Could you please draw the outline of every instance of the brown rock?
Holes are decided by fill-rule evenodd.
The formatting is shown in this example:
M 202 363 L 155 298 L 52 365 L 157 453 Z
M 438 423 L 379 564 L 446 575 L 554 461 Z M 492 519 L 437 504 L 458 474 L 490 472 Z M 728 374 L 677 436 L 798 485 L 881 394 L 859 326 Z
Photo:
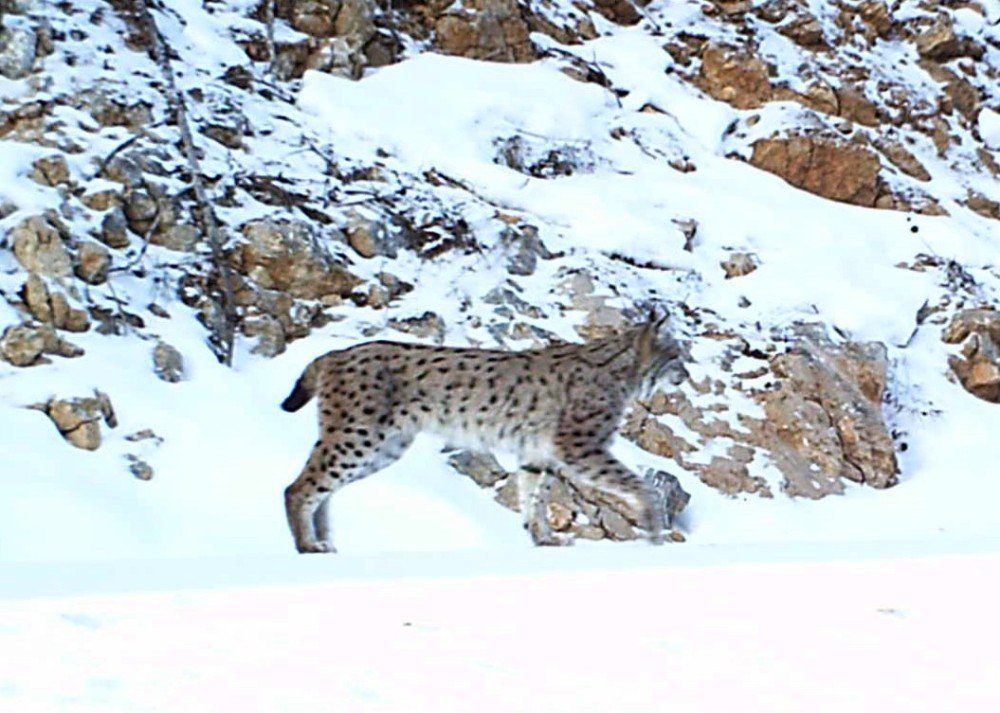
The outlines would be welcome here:
M 48 276 L 67 277 L 72 273 L 72 261 L 58 230 L 44 218 L 35 216 L 27 219 L 12 230 L 12 236 L 15 257 L 26 270 Z
M 971 210 L 984 217 L 996 220 L 1000 220 L 1000 203 L 994 201 L 975 191 L 970 191 L 969 195 L 964 204 Z
M 906 174 L 921 181 L 929 181 L 931 177 L 929 173 L 916 157 L 906 149 L 902 143 L 892 140 L 877 140 L 875 145 L 894 165 Z
M 966 56 L 979 60 L 983 55 L 984 51 L 982 47 L 969 38 L 960 38 L 955 34 L 950 17 L 942 14 L 935 23 L 916 36 L 915 41 L 918 52 L 922 57 L 938 61 L 945 61 L 959 57 Z
M 963 387 L 978 398 L 994 403 L 1000 403 L 1000 312 L 989 309 L 968 309 L 955 314 L 941 337 L 946 343 L 962 345 L 962 356 L 951 355 L 947 362 Z
M 85 242 L 78 246 L 75 273 L 80 279 L 89 284 L 96 285 L 104 283 L 107 279 L 111 265 L 111 259 L 109 251 L 100 244 L 92 242 Z
M 865 147 L 840 143 L 827 139 L 799 136 L 785 138 L 762 139 L 754 143 L 750 163 L 756 167 L 779 176 L 792 185 L 825 198 L 863 206 L 874 206 L 878 195 L 880 163 L 876 155 Z
M 819 49 L 827 46 L 821 25 L 817 18 L 806 11 L 791 21 L 778 27 L 778 31 L 800 46 L 810 49 Z
M 838 115 L 849 120 L 866 126 L 873 127 L 879 124 L 876 105 L 866 98 L 863 93 L 855 88 L 846 84 L 837 90 Z
M 753 254 L 742 252 L 734 252 L 724 261 L 720 264 L 724 271 L 727 279 L 744 276 L 751 273 L 757 269 L 757 260 Z
M 36 364 L 44 350 L 45 341 L 38 329 L 29 325 L 8 326 L 0 337 L 0 357 L 12 365 L 20 367 L 30 366 Z
M 106 394 L 96 391 L 94 397 L 81 397 L 66 399 L 52 399 L 43 406 L 44 410 L 56 426 L 62 436 L 75 447 L 88 450 L 96 450 L 101 444 L 101 431 L 100 424 L 102 420 L 113 429 L 117 424 L 117 420 L 110 402 Z
M 70 180 L 69 168 L 65 158 L 60 153 L 56 155 L 40 158 L 33 163 L 33 170 L 30 176 L 32 180 L 43 185 L 54 187 L 60 185 L 68 184 Z
M 529 26 L 522 16 L 519 3 L 515 0 L 471 0 L 462 6 L 462 10 L 443 15 L 436 21 L 435 30 L 437 46 L 443 53 L 500 62 L 528 62 L 537 58 L 537 54 L 529 40 Z
M 702 56 L 702 64 L 696 83 L 700 88 L 714 98 L 722 100 L 739 109 L 749 109 L 759 107 L 770 99 L 773 91 L 770 83 L 768 65 L 755 56 L 742 51 L 712 43 L 706 47 Z
M 117 249 L 123 249 L 129 247 L 130 241 L 128 234 L 128 225 L 124 212 L 121 208 L 116 206 L 104 216 L 100 231 L 97 236 L 101 242 L 110 247 Z
M 279 290 L 293 297 L 308 299 L 319 299 L 332 295 L 346 298 L 361 281 L 321 250 L 309 224 L 294 220 L 284 221 L 261 220 L 247 223 L 242 230 L 246 242 L 239 244 L 233 254 L 234 265 L 239 272 L 250 277 L 263 288 Z

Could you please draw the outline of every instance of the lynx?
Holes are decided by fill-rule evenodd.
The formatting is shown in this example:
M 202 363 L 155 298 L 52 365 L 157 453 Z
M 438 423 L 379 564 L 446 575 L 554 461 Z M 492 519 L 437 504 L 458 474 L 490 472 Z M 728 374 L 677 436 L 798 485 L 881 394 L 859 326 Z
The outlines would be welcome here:
M 300 476 L 284 491 L 288 519 L 298 552 L 334 552 L 327 509 L 330 496 L 342 487 L 378 471 L 399 458 L 420 431 L 443 435 L 450 444 L 481 449 L 499 448 L 517 454 L 533 484 L 522 483 L 522 514 L 536 544 L 562 544 L 548 528 L 545 514 L 552 473 L 617 497 L 642 514 L 640 523 L 653 543 L 660 543 L 664 516 L 650 487 L 611 455 L 608 449 L 630 399 L 664 379 L 675 386 L 687 378 L 682 347 L 664 329 L 665 318 L 633 327 L 621 334 L 582 344 L 564 343 L 540 349 L 515 352 L 377 341 L 327 353 L 308 364 L 281 408 L 296 412 L 316 394 L 319 398 L 319 437 Z

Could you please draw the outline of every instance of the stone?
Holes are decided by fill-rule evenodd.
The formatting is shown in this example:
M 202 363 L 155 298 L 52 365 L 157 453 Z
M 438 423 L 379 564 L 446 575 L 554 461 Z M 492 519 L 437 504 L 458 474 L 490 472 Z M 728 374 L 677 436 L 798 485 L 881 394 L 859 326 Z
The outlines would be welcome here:
M 63 329 L 76 332 L 86 332 L 90 327 L 88 315 L 85 311 L 72 307 L 64 294 L 50 291 L 44 280 L 35 273 L 30 273 L 21 291 L 21 296 L 32 315 L 41 322 L 47 323 L 58 329 Z
M 129 229 L 139 235 L 143 236 L 150 232 L 159 214 L 159 208 L 157 200 L 145 190 L 137 189 L 130 189 L 125 194 L 124 207 L 124 213 Z
M 724 271 L 727 279 L 744 276 L 751 273 L 756 270 L 758 265 L 756 257 L 752 254 L 743 252 L 734 252 L 724 261 L 720 264 Z
M 802 136 L 783 137 L 755 141 L 750 162 L 753 166 L 777 175 L 793 186 L 832 200 L 869 207 L 874 206 L 879 193 L 879 177 L 880 163 L 876 154 L 869 148 L 822 138 Z
M 155 232 L 150 236 L 150 242 L 155 245 L 178 252 L 194 252 L 201 238 L 201 233 L 195 226 L 185 223 L 175 223 Z
M 0 25 L 0 75 L 12 80 L 22 79 L 31 72 L 36 56 L 36 49 L 38 38 L 37 34 L 26 22 L 22 22 L 20 18 L 9 18 Z
M 183 356 L 174 346 L 160 340 L 153 350 L 152 356 L 154 372 L 158 378 L 169 383 L 175 383 L 181 381 L 184 377 L 185 372 Z
M 861 90 L 846 83 L 835 91 L 838 115 L 850 121 L 858 123 L 864 126 L 875 127 L 879 125 L 878 108 L 864 95 Z
M 155 473 L 153 469 L 146 461 L 139 457 L 132 454 L 127 454 L 126 458 L 129 463 L 129 471 L 135 477 L 140 480 L 146 481 L 150 480 L 154 477 Z
M 724 101 L 738 109 L 747 109 L 758 108 L 771 99 L 773 93 L 767 64 L 753 54 L 714 43 L 710 43 L 703 52 L 701 68 L 695 82 L 701 89 L 714 98 Z
M 0 357 L 14 366 L 23 367 L 34 365 L 39 362 L 40 357 L 44 350 L 45 342 L 44 338 L 37 328 L 27 325 L 8 326 L 0 336 Z
M 942 335 L 942 340 L 949 344 L 961 344 L 961 355 L 950 355 L 948 361 L 950 368 L 965 390 L 979 398 L 992 403 L 1000 403 L 1000 312 L 993 309 L 964 309 L 954 315 Z
M 984 49 L 974 41 L 969 38 L 959 38 L 954 31 L 951 19 L 948 15 L 941 14 L 935 23 L 916 36 L 915 43 L 917 50 L 921 57 L 937 61 L 945 61 L 965 56 L 980 59 L 983 55 Z
M 440 316 L 433 312 L 428 311 L 419 316 L 407 318 L 393 318 L 388 321 L 388 327 L 423 339 L 429 339 L 438 344 L 443 344 L 445 332 L 445 322 Z
M 822 27 L 818 19 L 807 12 L 803 12 L 790 21 L 779 26 L 778 31 L 800 46 L 810 49 L 819 49 L 827 46 Z
M 117 427 L 117 420 L 109 398 L 102 392 L 96 390 L 93 397 L 77 397 L 66 399 L 51 399 L 42 408 L 56 426 L 62 436 L 75 447 L 87 450 L 97 450 L 101 444 L 101 421 L 111 428 Z
M 341 8 L 341 0 L 278 0 L 275 9 L 276 17 L 287 19 L 294 29 L 315 37 L 328 37 L 333 35 L 335 20 Z
M 380 256 L 394 258 L 398 255 L 398 243 L 392 239 L 389 232 L 384 224 L 374 220 L 367 219 L 354 215 L 350 219 L 344 231 L 349 245 L 362 257 L 369 258 Z
M 69 184 L 70 180 L 69 168 L 65 158 L 60 153 L 56 155 L 40 158 L 33 163 L 33 170 L 30 176 L 32 180 L 42 185 L 54 187 L 60 185 Z
M 906 174 L 920 181 L 929 181 L 931 177 L 929 173 L 923 165 L 902 143 L 892 140 L 877 140 L 875 145 L 889 160 L 894 165 Z
M 121 207 L 114 207 L 103 218 L 97 238 L 107 246 L 117 249 L 124 249 L 130 246 L 131 242 L 128 233 L 128 226 L 125 214 Z
M 552 255 L 541 240 L 536 227 L 531 225 L 523 225 L 518 227 L 512 226 L 505 227 L 500 236 L 500 244 L 506 253 L 506 269 L 511 274 L 521 276 L 531 275 L 536 271 L 538 259 L 551 259 Z
M 437 47 L 443 53 L 477 59 L 501 62 L 529 62 L 537 58 L 537 53 L 529 40 L 530 28 L 522 16 L 518 0 L 470 0 L 438 18 L 434 27 Z
M 455 470 L 469 477 L 482 487 L 493 487 L 511 474 L 503 468 L 492 454 L 488 453 L 463 450 L 449 456 L 448 463 Z
M 779 339 L 788 345 L 786 351 L 767 358 L 768 350 L 752 349 L 744 339 L 717 334 L 715 338 L 731 339 L 732 351 L 743 360 L 749 351 L 763 366 L 734 376 L 733 382 L 691 382 L 697 397 L 692 399 L 684 390 L 658 394 L 638 405 L 626 416 L 623 434 L 646 450 L 671 459 L 710 486 L 729 495 L 745 493 L 772 498 L 771 488 L 760 472 L 781 474 L 784 494 L 815 499 L 842 492 L 847 479 L 881 489 L 896 484 L 898 469 L 892 438 L 880 409 L 889 378 L 886 348 L 881 343 L 833 343 L 820 325 L 798 324 Z M 735 408 L 745 398 L 754 408 Z M 724 371 L 729 369 L 727 359 L 719 363 Z M 713 453 L 707 463 L 699 454 Z
M 83 242 L 78 246 L 76 258 L 75 275 L 88 284 L 95 285 L 103 284 L 107 280 L 111 265 L 111 257 L 109 251 L 102 245 L 92 242 Z
M 278 221 L 267 219 L 246 223 L 242 229 L 244 241 L 237 245 L 232 255 L 234 266 L 239 273 L 250 277 L 262 288 L 282 291 L 293 297 L 305 299 L 320 299 L 330 296 L 346 297 L 362 282 L 320 248 L 320 242 L 314 236 L 310 224 L 294 220 Z
M 43 217 L 35 216 L 27 219 L 14 228 L 11 234 L 13 242 L 15 256 L 20 264 L 30 272 L 56 277 L 68 277 L 72 271 L 72 261 L 60 235 L 59 230 Z

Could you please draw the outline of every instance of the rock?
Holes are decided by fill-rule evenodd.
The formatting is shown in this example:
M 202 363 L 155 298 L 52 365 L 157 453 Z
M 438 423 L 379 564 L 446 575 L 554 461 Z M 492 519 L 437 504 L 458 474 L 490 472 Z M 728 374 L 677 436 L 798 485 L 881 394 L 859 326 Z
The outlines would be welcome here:
M 802 13 L 790 21 L 779 26 L 778 31 L 800 46 L 810 49 L 819 49 L 827 46 L 821 24 L 815 16 L 803 11 Z
M 376 30 L 374 20 L 375 14 L 378 9 L 373 0 L 341 0 L 341 5 L 335 19 L 333 28 L 335 35 L 345 40 L 352 50 L 357 52 L 374 36 Z
M 129 229 L 139 235 L 143 236 L 150 232 L 158 216 L 159 208 L 157 200 L 145 190 L 137 189 L 130 189 L 125 193 L 123 209 Z
M 335 20 L 341 8 L 341 0 L 277 0 L 275 11 L 276 17 L 287 19 L 294 29 L 315 37 L 328 37 L 333 35 Z
M 126 458 L 129 463 L 129 471 L 135 477 L 140 480 L 147 481 L 152 479 L 155 473 L 152 467 L 146 461 L 139 457 L 132 454 L 127 454 Z
M 448 459 L 449 465 L 457 471 L 471 478 L 482 487 L 492 487 L 512 474 L 503 468 L 492 454 L 463 450 L 451 455 Z
M 969 38 L 960 38 L 955 34 L 951 19 L 948 15 L 941 14 L 936 22 L 916 36 L 915 41 L 917 50 L 921 57 L 938 61 L 945 61 L 959 57 L 967 56 L 976 59 L 982 58 L 985 49 Z
M 724 261 L 720 264 L 724 271 L 727 279 L 744 276 L 751 273 L 757 269 L 757 260 L 755 256 L 749 253 L 741 252 L 734 252 Z
M 37 328 L 27 325 L 18 325 L 6 328 L 0 338 L 0 357 L 14 366 L 23 367 L 36 364 L 44 350 L 45 344 L 44 338 Z
M 250 277 L 263 288 L 279 290 L 293 297 L 305 299 L 321 299 L 328 296 L 347 297 L 361 280 L 339 265 L 319 247 L 319 241 L 314 238 L 311 227 L 308 223 L 292 220 L 283 221 L 259 220 L 245 224 L 241 230 L 246 241 L 236 246 L 232 258 L 238 272 Z
M 613 22 L 623 25 L 629 26 L 634 25 L 641 21 L 642 16 L 632 3 L 628 0 L 593 0 L 597 10 L 602 15 Z
M 888 38 L 892 27 L 892 16 L 888 7 L 884 0 L 865 0 L 857 6 L 858 15 L 868 28 L 866 35 L 871 43 L 876 38 Z
M 547 249 L 539 237 L 537 227 L 530 225 L 516 226 L 507 226 L 500 235 L 500 244 L 506 253 L 506 268 L 509 273 L 514 275 L 525 276 L 533 274 L 536 269 L 538 259 L 551 259 L 552 255 Z
M 354 214 L 349 221 L 345 231 L 348 243 L 361 257 L 368 258 L 379 256 L 394 258 L 398 255 L 398 243 L 392 239 L 384 223 L 366 219 Z
M 84 205 L 93 210 L 104 212 L 120 205 L 122 200 L 120 192 L 114 189 L 101 189 L 88 192 L 80 196 L 80 200 Z
M 160 230 L 155 231 L 149 241 L 155 245 L 179 252 L 195 252 L 201 237 L 201 233 L 195 226 L 184 223 L 175 223 Z
M 130 240 L 128 234 L 128 226 L 125 214 L 121 207 L 114 207 L 103 218 L 100 231 L 97 236 L 101 242 L 110 247 L 117 249 L 124 249 L 130 246 Z
M 22 22 L 20 18 L 9 18 L 0 25 L 0 75 L 13 80 L 21 79 L 31 72 L 36 56 L 36 49 L 38 38 L 37 34 L 26 22 Z
M 870 127 L 879 126 L 878 108 L 860 90 L 846 83 L 835 91 L 837 110 L 837 114 L 845 119 Z
M 818 325 L 797 325 L 781 341 L 790 341 L 791 348 L 768 359 L 765 366 L 734 377 L 732 394 L 724 381 L 693 383 L 698 398 L 692 399 L 683 391 L 657 394 L 628 415 L 623 433 L 643 448 L 672 459 L 707 484 L 727 494 L 756 493 L 764 497 L 773 496 L 767 481 L 756 473 L 775 472 L 783 476 L 782 489 L 788 495 L 818 498 L 843 491 L 845 479 L 883 488 L 896 484 L 898 469 L 891 436 L 881 412 L 888 367 L 885 347 L 878 343 L 833 343 Z M 740 410 L 735 405 L 748 396 L 762 411 Z M 737 338 L 732 346 L 741 357 L 750 349 L 744 340 Z M 708 464 L 696 454 L 713 452 Z
M 182 381 L 185 372 L 183 356 L 176 348 L 167 343 L 161 341 L 154 347 L 152 356 L 154 372 L 161 380 L 171 383 Z
M 443 319 L 435 313 L 428 311 L 417 317 L 403 318 L 391 318 L 388 323 L 389 328 L 416 336 L 422 339 L 430 339 L 437 344 L 443 344 L 445 332 L 445 324 Z
M 40 184 L 53 187 L 70 183 L 70 175 L 68 165 L 65 158 L 59 154 L 37 159 L 33 164 L 33 170 L 30 175 L 31 179 Z
M 598 521 L 608 538 L 617 541 L 624 541 L 634 539 L 638 537 L 629 522 L 620 512 L 610 508 L 602 508 L 599 510 Z
M 71 307 L 65 295 L 58 292 L 51 292 L 43 280 L 35 273 L 30 273 L 21 291 L 21 296 L 32 315 L 41 322 L 50 324 L 56 328 L 76 332 L 84 332 L 88 330 L 90 325 L 88 316 L 85 311 Z
M 948 363 L 963 388 L 979 398 L 992 403 L 1000 403 L 1000 312 L 990 309 L 968 309 L 955 314 L 941 337 L 946 344 L 961 344 L 961 356 L 953 355 L 949 357 Z
M 968 196 L 964 203 L 969 209 L 984 217 L 996 220 L 1000 220 L 1000 204 L 975 191 L 970 191 Z
M 240 127 L 229 126 L 216 124 L 206 126 L 201 129 L 201 133 L 229 149 L 236 150 L 243 148 L 243 132 Z
M 13 229 L 12 234 L 15 255 L 19 263 L 30 272 L 57 277 L 68 277 L 72 271 L 72 261 L 57 228 L 43 217 L 36 216 L 26 219 Z
M 877 140 L 875 145 L 894 165 L 906 174 L 921 181 L 929 181 L 931 177 L 929 173 L 916 157 L 905 148 L 901 142 L 890 140 Z
M 722 100 L 739 109 L 758 108 L 771 99 L 773 91 L 770 81 L 768 65 L 763 61 L 750 53 L 711 43 L 703 51 L 701 68 L 695 82 L 701 89 L 714 98 Z
M 101 444 L 101 431 L 100 424 L 102 419 L 109 428 L 117 427 L 117 420 L 109 398 L 103 392 L 95 391 L 94 397 L 79 397 L 67 399 L 52 399 L 44 405 L 43 409 L 56 426 L 62 436 L 75 447 L 88 450 L 97 450 Z
M 587 341 L 619 333 L 629 321 L 625 316 L 622 308 L 609 304 L 612 295 L 598 293 L 593 280 L 588 273 L 581 271 L 574 271 L 559 284 L 559 289 L 569 297 L 572 308 L 586 313 L 583 325 L 575 326 L 575 330 Z
M 435 25 L 436 45 L 441 52 L 470 58 L 502 62 L 529 62 L 537 58 L 537 54 L 529 39 L 530 28 L 522 17 L 519 3 L 515 0 L 471 0 L 459 6 L 454 6 L 438 19 Z
M 820 196 L 841 202 L 873 207 L 879 194 L 879 159 L 871 150 L 863 146 L 841 143 L 828 139 L 803 136 L 764 139 L 754 142 L 750 163 L 756 167 L 779 176 L 792 185 Z
M 92 242 L 85 242 L 80 244 L 77 250 L 75 275 L 85 282 L 92 285 L 103 284 L 107 279 L 111 265 L 111 257 L 109 251 L 102 245 Z

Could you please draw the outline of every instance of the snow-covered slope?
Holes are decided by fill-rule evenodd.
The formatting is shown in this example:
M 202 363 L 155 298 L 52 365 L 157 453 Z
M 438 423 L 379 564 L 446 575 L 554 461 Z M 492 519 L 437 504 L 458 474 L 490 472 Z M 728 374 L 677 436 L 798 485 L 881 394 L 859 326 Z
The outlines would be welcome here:
M 188 295 L 188 277 L 211 273 L 205 249 L 180 252 L 133 237 L 131 247 L 114 251 L 111 280 L 94 286 L 56 278 L 74 304 L 139 317 L 116 322 L 118 334 L 69 334 L 87 355 L 26 368 L 0 363 L 0 556 L 4 562 L 274 554 L 290 550 L 280 492 L 295 476 L 314 437 L 310 410 L 292 416 L 276 409 L 302 367 L 318 353 L 376 336 L 422 339 L 390 329 L 390 321 L 434 313 L 443 320 L 442 341 L 523 348 L 549 337 L 576 340 L 585 316 L 563 286 L 572 274 L 585 272 L 613 308 L 652 302 L 683 304 L 700 315 L 698 324 L 678 313 L 677 330 L 695 340 L 695 379 L 721 377 L 707 325 L 761 341 L 795 321 L 820 321 L 840 336 L 885 343 L 891 367 L 886 419 L 909 447 L 900 454 L 901 484 L 885 493 L 852 486 L 845 495 L 817 501 L 723 495 L 667 461 L 623 442 L 615 448 L 628 465 L 677 471 L 693 499 L 679 526 L 696 543 L 960 538 L 1000 534 L 992 441 L 998 422 L 997 406 L 973 398 L 946 377 L 949 348 L 940 342 L 941 318 L 917 325 L 921 306 L 946 304 L 941 313 L 998 301 L 997 222 L 962 207 L 965 187 L 998 197 L 986 173 L 934 158 L 929 144 L 914 141 L 933 178 L 922 187 L 952 214 L 937 216 L 845 205 L 811 195 L 739 160 L 755 137 L 802 120 L 801 105 L 772 101 L 756 115 L 705 96 L 678 70 L 659 33 L 669 20 L 673 35 L 703 24 L 706 38 L 733 39 L 739 33 L 707 23 L 690 3 L 652 3 L 647 21 L 626 29 L 594 17 L 600 36 L 582 44 L 560 46 L 548 36 L 533 37 L 551 56 L 531 64 L 498 64 L 425 52 L 374 70 L 358 82 L 314 71 L 283 85 L 248 60 L 240 41 L 260 23 L 249 17 L 249 4 L 170 2 L 154 14 L 170 46 L 197 127 L 238 127 L 238 146 L 198 135 L 201 164 L 231 235 L 258 218 L 309 220 L 326 252 L 368 288 L 386 272 L 413 288 L 394 296 L 386 308 L 342 300 L 323 307 L 328 320 L 272 360 L 259 355 L 254 337 L 240 336 L 233 370 L 217 364 Z M 190 209 L 184 166 L 151 58 L 127 47 L 129 15 L 97 0 L 58 9 L 29 4 L 31 17 L 45 19 L 56 42 L 34 78 L 0 81 L 5 112 L 37 101 L 44 107 L 41 131 L 26 123 L 0 139 L 0 197 L 13 208 L 0 222 L 2 234 L 44 209 L 56 210 L 74 237 L 97 233 L 104 213 L 86 207 L 84 198 L 117 185 L 103 176 L 109 156 L 142 159 L 145 179 Z M 341 552 L 528 549 L 518 518 L 447 466 L 439 443 L 426 438 L 390 470 L 338 493 L 332 508 Z M 55 396 L 86 395 L 96 388 L 111 396 L 120 424 L 94 453 L 71 448 L 41 412 L 24 408 Z M 417 238 L 394 251 L 363 259 L 333 233 L 359 216 L 407 226 Z M 505 228 L 530 225 L 549 251 L 529 275 L 511 276 Z M 25 271 L 9 249 L 0 250 L 0 324 L 16 324 Z M 167 384 L 152 373 L 149 353 L 159 339 L 177 348 L 187 361 L 184 381 Z M 67 155 L 70 185 L 47 186 L 28 180 L 34 162 L 54 151 Z M 94 92 L 148 118 L 138 127 L 94 120 Z M 534 175 L 509 157 L 512 145 L 525 164 L 557 155 L 572 165 L 568 175 Z M 757 271 L 730 281 L 718 265 L 736 251 L 756 255 Z M 497 288 L 512 289 L 527 307 L 513 317 L 485 300 Z M 571 54 L 598 68 L 614 90 L 573 78 Z M 156 472 L 148 483 L 128 476 L 128 456 L 143 458 Z M 220 79 L 229 67 L 246 65 L 254 92 Z M 754 461 L 752 472 L 780 491 L 780 474 L 770 463 Z M 889 73 L 893 42 L 863 56 Z M 763 52 L 780 67 L 792 50 L 775 38 Z M 955 265 L 968 280 L 957 293 L 948 271 Z M 912 269 L 921 253 L 936 258 L 931 267 Z M 983 135 L 989 140 L 991 115 L 983 111 Z M 157 438 L 127 439 L 148 428 Z M 527 328 L 504 333 L 513 320 Z

